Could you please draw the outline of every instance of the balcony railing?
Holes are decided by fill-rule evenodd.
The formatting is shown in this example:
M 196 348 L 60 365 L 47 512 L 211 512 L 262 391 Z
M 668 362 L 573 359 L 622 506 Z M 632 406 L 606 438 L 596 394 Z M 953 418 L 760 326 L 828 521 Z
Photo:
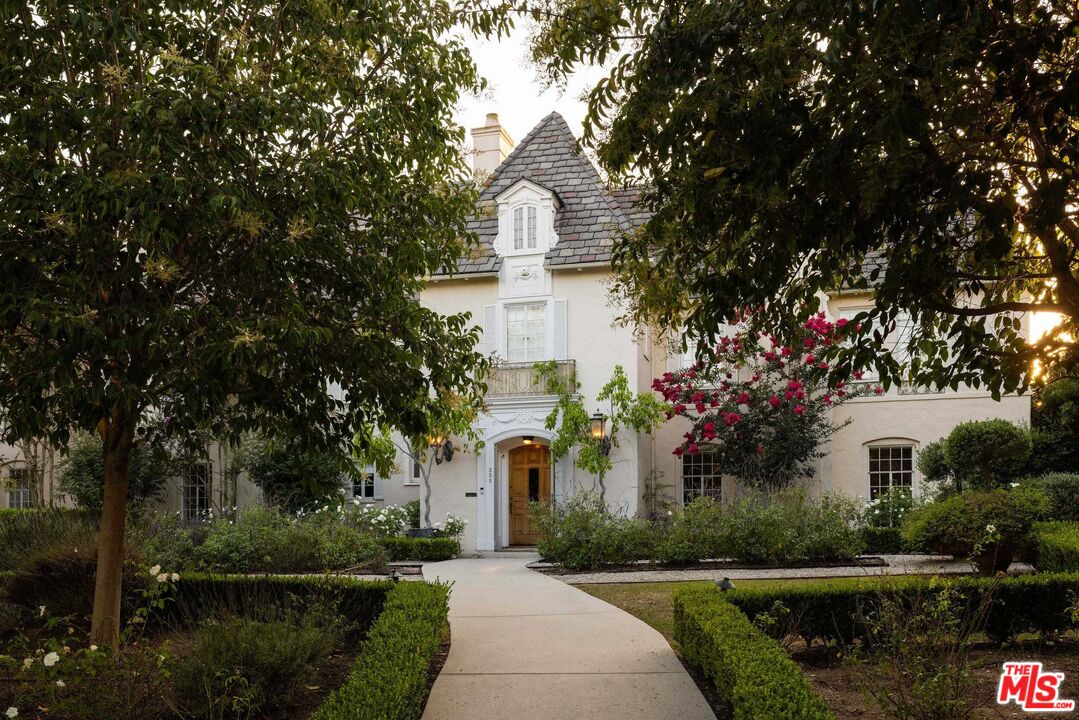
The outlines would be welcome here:
M 552 394 L 543 379 L 534 369 L 534 362 L 516 363 L 502 362 L 492 365 L 486 381 L 488 386 L 487 397 L 539 396 Z M 567 386 L 570 393 L 577 392 L 574 382 L 575 372 L 575 361 L 571 360 L 557 361 L 557 378 Z

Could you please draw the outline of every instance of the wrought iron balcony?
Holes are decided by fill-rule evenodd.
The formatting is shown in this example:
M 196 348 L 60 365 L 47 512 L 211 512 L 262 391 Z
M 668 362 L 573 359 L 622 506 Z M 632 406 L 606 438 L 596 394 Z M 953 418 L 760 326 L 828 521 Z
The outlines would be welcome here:
M 541 375 L 535 371 L 533 362 L 513 363 L 501 362 L 492 365 L 486 380 L 488 388 L 487 398 L 552 395 Z M 577 392 L 574 382 L 575 374 L 575 361 L 571 360 L 557 361 L 557 378 L 566 385 L 571 393 Z

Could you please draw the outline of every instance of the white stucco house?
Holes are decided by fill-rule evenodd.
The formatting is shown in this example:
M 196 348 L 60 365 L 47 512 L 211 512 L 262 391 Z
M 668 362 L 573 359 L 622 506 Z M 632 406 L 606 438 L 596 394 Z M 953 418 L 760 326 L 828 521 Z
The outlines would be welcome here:
M 431 519 L 437 522 L 451 512 L 469 521 L 462 544 L 466 553 L 535 543 L 537 537 L 527 518 L 528 500 L 561 500 L 582 488 L 592 488 L 594 477 L 575 467 L 571 456 L 551 465 L 545 419 L 557 401 L 533 383 L 532 364 L 554 359 L 564 377 L 576 376 L 576 389 L 590 412 L 602 411 L 594 399 L 619 364 L 639 392 L 649 392 L 652 379 L 684 363 L 652 329 L 619 326 L 608 292 L 612 241 L 620 234 L 641 226 L 648 218 L 636 204 L 636 190 L 610 188 L 582 153 L 562 116 L 552 112 L 516 145 L 494 115 L 472 133 L 475 172 L 484 189 L 473 228 L 481 240 L 479 250 L 461 261 L 456 273 L 431 277 L 421 299 L 440 313 L 470 312 L 482 328 L 483 352 L 496 360 L 486 397 L 487 411 L 476 423 L 484 447 L 475 453 L 460 452 L 432 472 Z M 1010 396 L 997 403 L 985 392 L 970 388 L 936 393 L 895 387 L 886 394 L 855 399 L 836 410 L 853 421 L 837 434 L 810 485 L 814 492 L 833 491 L 866 498 L 895 485 L 919 490 L 920 480 L 915 463 L 920 447 L 947 434 L 960 421 L 1000 417 L 1019 424 L 1029 422 L 1030 402 L 1027 396 Z M 686 428 L 670 421 L 652 435 L 621 436 L 606 483 L 608 504 L 630 515 L 641 513 L 648 477 L 659 477 L 679 505 L 702 493 L 721 498 L 737 491 L 733 479 L 720 477 L 705 454 L 678 458 L 672 454 Z M 228 449 L 214 448 L 206 465 L 177 480 L 164 503 L 187 514 L 221 503 Z M 372 472 L 346 492 L 361 501 L 400 504 L 421 498 L 419 474 L 411 458 L 400 456 L 396 474 L 380 478 Z M 872 302 L 865 293 L 838 293 L 826 300 L 832 317 L 852 316 Z M 257 499 L 257 491 L 241 479 L 232 499 L 241 505 Z M 19 504 L 24 496 L 17 489 L 0 493 L 0 507 Z

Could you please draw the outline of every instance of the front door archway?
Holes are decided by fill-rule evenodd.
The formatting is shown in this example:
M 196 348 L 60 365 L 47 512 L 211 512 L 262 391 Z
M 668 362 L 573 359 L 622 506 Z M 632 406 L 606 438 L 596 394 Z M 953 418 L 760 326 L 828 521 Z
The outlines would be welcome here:
M 521 446 L 510 450 L 508 455 L 509 475 L 508 479 L 509 529 L 509 545 L 514 546 L 532 546 L 538 542 L 540 534 L 531 521 L 529 514 L 529 503 L 534 502 L 550 503 L 551 497 L 551 474 L 549 450 L 545 445 L 531 444 Z

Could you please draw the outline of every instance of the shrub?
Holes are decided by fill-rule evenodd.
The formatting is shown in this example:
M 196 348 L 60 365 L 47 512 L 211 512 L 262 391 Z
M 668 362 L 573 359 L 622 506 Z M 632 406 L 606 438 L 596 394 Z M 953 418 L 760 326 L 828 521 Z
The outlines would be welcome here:
M 0 511 L 0 571 L 12 570 L 20 565 L 32 554 L 42 549 L 64 543 L 75 545 L 96 534 L 98 526 L 97 516 L 91 512 L 49 508 L 44 509 Z
M 1034 529 L 1036 540 L 1036 557 L 1035 564 L 1040 571 L 1051 572 L 1079 572 L 1079 522 L 1054 522 L 1038 523 Z
M 176 665 L 174 677 L 177 704 L 198 718 L 216 718 L 226 716 L 250 716 L 287 704 L 292 693 L 310 678 L 316 664 L 328 655 L 344 634 L 344 621 L 326 605 L 315 604 L 298 613 L 288 613 L 281 619 L 259 619 L 241 616 L 222 621 L 210 621 L 195 631 L 191 650 Z
M 390 537 L 382 539 L 381 543 L 386 550 L 391 561 L 420 561 L 429 562 L 453 559 L 460 551 L 459 543 L 455 539 L 446 537 L 431 538 Z
M 363 532 L 380 538 L 400 535 L 406 530 L 409 524 L 408 509 L 392 505 L 379 506 L 359 503 L 343 506 L 340 512 L 341 521 Z
M 878 527 L 866 526 L 859 529 L 864 547 L 864 552 L 879 554 L 898 554 L 907 552 L 908 547 L 903 537 L 901 529 L 896 527 Z
M 893 488 L 868 503 L 864 512 L 864 521 L 869 527 L 878 528 L 896 528 L 901 527 L 903 519 L 914 508 L 916 503 L 910 490 L 903 488 Z
M 190 530 L 184 527 L 178 514 L 174 513 L 152 514 L 133 526 L 129 541 L 141 546 L 144 559 L 150 563 L 176 570 L 186 570 L 194 566 L 195 544 Z
M 990 489 L 1018 477 L 1023 471 L 1030 457 L 1032 445 L 1029 431 L 1002 419 L 993 419 L 962 423 L 953 428 L 945 443 L 944 450 L 945 459 L 960 488 L 975 487 Z
M 247 472 L 252 482 L 262 490 L 268 503 L 291 512 L 326 503 L 338 504 L 350 464 L 347 453 L 309 449 L 288 438 L 268 438 L 253 436 L 246 439 L 238 455 L 238 465 Z
M 99 511 L 103 503 L 104 483 L 104 459 L 102 441 L 98 435 L 90 433 L 80 433 L 73 438 L 58 469 L 58 485 L 79 507 Z M 168 454 L 162 449 L 136 444 L 131 453 L 128 479 L 128 504 L 132 507 L 139 507 L 159 497 L 164 489 L 164 482 L 170 472 Z
M 945 455 L 945 446 L 947 438 L 943 438 L 927 444 L 917 453 L 917 466 L 925 481 L 931 483 L 949 483 L 953 481 L 952 472 Z
M 386 564 L 386 552 L 376 539 L 353 528 L 337 523 L 327 523 L 318 529 L 316 536 L 316 556 L 319 569 L 332 571 L 358 568 L 381 569 Z
M 696 498 L 675 517 L 664 539 L 657 547 L 657 558 L 663 561 L 679 564 L 689 564 L 703 559 L 724 557 L 727 551 L 722 531 L 724 510 L 721 504 L 710 497 L 702 496 Z
M 740 588 L 725 593 L 724 597 L 750 617 L 769 612 L 778 602 L 788 609 L 793 620 L 792 632 L 804 638 L 808 642 L 818 640 L 846 645 L 865 636 L 866 628 L 859 618 L 881 593 L 880 581 L 868 578 L 848 578 L 816 581 L 810 584 Z M 1022 633 L 1056 633 L 1072 628 L 1071 610 L 1075 594 L 1079 593 L 1079 574 L 1058 574 L 1040 573 L 1001 578 L 960 577 L 948 581 L 971 607 L 980 607 L 988 594 L 992 600 L 985 622 L 985 630 L 993 639 L 1003 641 Z M 921 577 L 894 577 L 887 580 L 888 593 L 895 595 L 915 595 L 924 593 L 937 580 Z
M 833 718 L 820 697 L 815 694 L 805 677 L 783 649 L 757 629 L 739 609 L 724 600 L 719 591 L 712 588 L 693 588 L 676 591 L 674 600 L 675 637 L 687 662 L 698 670 L 714 684 L 721 703 L 725 705 L 732 720 L 756 720 L 766 718 L 770 720 L 821 720 Z
M 408 520 L 408 527 L 412 529 L 418 529 L 420 526 L 420 500 L 414 500 L 405 504 L 404 508 L 406 512 Z
M 1032 435 L 1033 447 L 1027 472 L 1034 474 L 1054 472 L 1079 472 L 1079 381 L 1070 377 L 1054 381 L 1040 389 L 1038 401 L 1032 408 Z
M 546 560 L 559 563 L 570 569 L 588 569 L 607 564 L 626 564 L 651 556 L 653 541 L 651 530 L 646 524 L 635 519 L 617 516 L 609 510 L 598 494 L 582 491 L 570 498 L 564 505 L 552 506 L 545 503 L 534 503 L 531 509 L 533 519 L 542 534 L 538 544 L 538 552 Z
M 1045 494 L 1036 488 L 1021 487 L 1010 490 L 971 491 L 952 496 L 917 509 L 908 514 L 903 530 L 904 538 L 912 548 L 950 555 L 957 558 L 984 557 L 991 552 L 1000 559 L 994 570 L 1010 558 L 1028 540 L 1033 523 L 1045 516 L 1049 509 L 1049 502 Z
M 448 632 L 448 587 L 444 585 L 408 582 L 396 584 L 388 594 L 381 613 L 369 631 L 351 675 L 344 685 L 333 693 L 313 715 L 311 720 L 416 720 L 420 715 L 427 693 L 428 670 Z
M 291 523 L 290 519 L 273 509 L 261 506 L 255 506 L 239 514 L 235 521 L 219 520 L 210 524 L 204 543 L 196 549 L 197 564 L 202 569 L 220 572 L 252 572 L 275 570 L 274 559 L 279 550 L 288 544 L 287 532 Z
M 1071 473 L 1051 473 L 1026 481 L 1031 485 L 1042 489 L 1048 497 L 1050 506 L 1047 518 L 1054 520 L 1079 520 L 1079 474 Z
M 823 560 L 846 559 L 858 556 L 864 547 L 857 528 L 859 512 L 854 502 L 841 496 L 825 496 L 815 503 L 803 488 L 792 488 L 769 496 L 754 494 L 731 503 L 727 510 L 722 528 L 723 538 L 722 543 L 730 557 L 747 562 L 772 563 Z

